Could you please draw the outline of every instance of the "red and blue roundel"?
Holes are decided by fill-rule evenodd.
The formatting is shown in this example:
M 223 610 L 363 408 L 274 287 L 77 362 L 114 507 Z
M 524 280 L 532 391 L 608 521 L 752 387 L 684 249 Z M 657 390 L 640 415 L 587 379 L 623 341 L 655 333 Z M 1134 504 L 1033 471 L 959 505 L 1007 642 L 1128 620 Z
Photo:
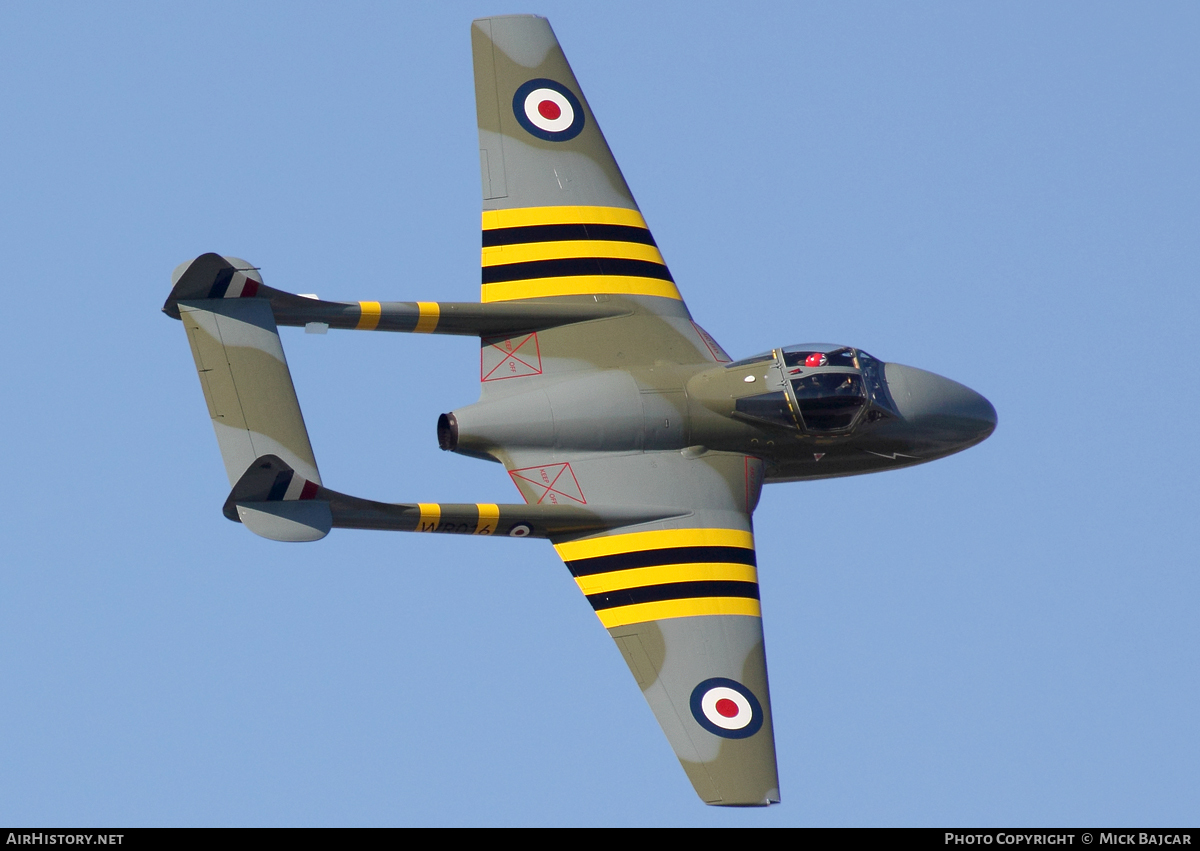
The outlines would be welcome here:
M 513 111 L 519 124 L 532 135 L 543 140 L 559 142 L 575 138 L 584 128 L 584 111 L 578 98 L 566 87 L 552 80 L 540 78 L 527 81 L 517 89 L 513 99 Z
M 761 704 L 750 690 L 734 680 L 719 677 L 706 680 L 697 685 L 691 695 L 690 704 L 692 713 L 698 723 L 706 730 L 721 737 L 738 739 L 751 737 L 761 728 L 764 718 Z

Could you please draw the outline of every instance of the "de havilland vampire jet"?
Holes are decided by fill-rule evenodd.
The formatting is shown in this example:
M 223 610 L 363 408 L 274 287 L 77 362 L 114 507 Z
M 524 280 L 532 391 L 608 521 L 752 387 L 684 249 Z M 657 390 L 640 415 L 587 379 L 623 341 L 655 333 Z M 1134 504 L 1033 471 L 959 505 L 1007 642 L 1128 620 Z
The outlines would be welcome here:
M 164 312 L 183 321 L 232 489 L 223 513 L 261 536 L 282 541 L 316 541 L 334 527 L 548 538 L 619 649 L 700 798 L 712 805 L 764 805 L 780 800 L 751 520 L 764 483 L 809 480 L 895 469 L 941 458 L 985 440 L 997 423 L 988 400 L 961 384 L 916 368 L 887 363 L 853 346 L 818 344 L 783 346 L 735 362 L 692 318 L 547 20 L 530 15 L 476 20 L 471 28 L 482 177 L 482 293 L 480 302 L 328 302 L 268 288 L 255 268 L 236 258 L 205 254 L 177 268 Z M 442 449 L 503 464 L 525 504 L 389 504 L 353 497 L 323 487 L 277 331 L 279 325 L 470 336 L 480 339 L 480 400 L 439 417 L 436 434 Z

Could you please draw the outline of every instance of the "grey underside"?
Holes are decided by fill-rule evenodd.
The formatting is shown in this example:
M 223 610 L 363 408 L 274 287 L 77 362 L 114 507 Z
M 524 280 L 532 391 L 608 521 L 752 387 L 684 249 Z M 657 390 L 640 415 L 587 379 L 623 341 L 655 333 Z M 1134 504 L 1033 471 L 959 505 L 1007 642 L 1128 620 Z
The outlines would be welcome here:
M 692 375 L 721 363 L 678 298 L 601 294 L 502 303 L 324 302 L 267 288 L 247 263 L 203 254 L 180 272 L 163 311 L 184 321 L 232 489 L 224 513 L 264 535 L 282 540 L 316 540 L 334 527 L 478 533 L 485 511 L 496 514 L 495 535 L 521 533 L 583 548 L 593 539 L 643 532 L 694 534 L 698 541 L 711 529 L 731 540 L 747 540 L 763 477 L 761 461 L 747 453 L 690 445 L 686 385 Z M 383 503 L 349 496 L 322 487 L 276 326 L 313 324 L 335 328 L 478 335 L 483 355 L 536 334 L 537 373 L 482 383 L 475 435 L 483 434 L 481 453 L 504 462 L 527 505 Z M 612 627 L 609 631 L 701 799 L 715 804 L 760 805 L 780 799 L 761 619 L 746 613 L 669 617 Z M 485 210 L 560 206 L 638 208 L 548 23 L 543 18 L 516 16 L 476 21 L 472 27 Z M 523 82 L 545 77 L 571 89 L 583 108 L 584 126 L 578 137 L 546 142 L 521 130 L 512 113 L 512 95 Z M 762 726 L 745 738 L 718 736 L 700 724 L 690 702 L 699 685 L 716 677 L 738 682 L 762 701 Z M 226 293 L 215 283 L 234 270 L 260 285 Z M 542 487 L 532 471 L 567 471 L 572 483 Z
M 292 472 L 291 467 L 275 456 L 266 456 L 256 460 L 231 489 L 223 510 L 229 520 L 240 521 L 241 508 L 269 512 L 279 516 L 308 516 L 306 506 L 319 503 L 330 516 L 330 527 L 398 531 L 434 531 L 446 533 L 474 534 L 479 520 L 479 505 L 474 503 L 438 503 L 439 519 L 433 528 L 422 529 L 420 504 L 413 503 L 385 503 L 352 496 L 319 486 L 308 501 L 271 502 L 271 491 L 280 474 Z M 498 513 L 494 535 L 507 536 L 517 527 L 524 527 L 522 537 L 546 538 L 579 535 L 669 518 L 679 511 L 660 507 L 635 505 L 583 507 L 551 505 L 500 504 L 494 507 Z M 313 509 L 318 517 L 322 511 Z
M 699 796 L 708 803 L 758 805 L 779 801 L 778 782 L 761 618 L 745 616 L 706 616 L 662 620 L 612 628 L 611 634 Z M 738 681 L 760 696 L 765 716 L 763 728 L 752 737 L 741 739 L 720 738 L 701 728 L 687 705 L 693 686 L 710 677 L 725 677 Z
M 179 302 L 179 307 L 231 487 L 256 458 L 267 454 L 279 456 L 305 478 L 320 483 L 320 477 L 269 303 L 258 299 Z
M 531 16 L 514 16 L 476 20 L 471 27 L 482 177 L 485 210 L 566 205 L 590 205 L 637 209 L 634 199 L 547 20 Z M 512 97 L 517 88 L 527 79 L 549 78 L 571 89 L 584 109 L 584 128 L 575 138 L 563 141 L 545 141 L 522 131 L 513 114 Z

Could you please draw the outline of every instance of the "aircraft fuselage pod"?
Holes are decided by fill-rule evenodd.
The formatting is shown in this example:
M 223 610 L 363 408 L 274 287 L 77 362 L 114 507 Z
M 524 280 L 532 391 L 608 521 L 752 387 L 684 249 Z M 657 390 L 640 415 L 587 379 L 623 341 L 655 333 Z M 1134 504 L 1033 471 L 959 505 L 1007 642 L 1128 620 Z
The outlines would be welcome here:
M 961 384 L 924 370 L 878 360 L 859 348 L 828 344 L 807 344 L 777 348 L 750 358 L 706 368 L 662 362 L 650 366 L 590 371 L 496 395 L 439 417 L 438 438 L 442 449 L 503 462 L 513 447 L 544 447 L 562 451 L 619 452 L 678 450 L 694 456 L 711 450 L 750 454 L 765 460 L 765 483 L 826 478 L 875 472 L 923 463 L 969 448 L 989 436 L 996 426 L 995 408 L 982 396 Z

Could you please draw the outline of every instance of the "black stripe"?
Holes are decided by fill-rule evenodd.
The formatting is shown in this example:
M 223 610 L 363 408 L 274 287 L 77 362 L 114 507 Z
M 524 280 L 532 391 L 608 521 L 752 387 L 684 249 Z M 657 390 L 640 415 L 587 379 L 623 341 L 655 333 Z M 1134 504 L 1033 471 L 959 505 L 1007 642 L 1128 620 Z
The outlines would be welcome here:
M 628 569 L 689 563 L 732 563 L 756 566 L 755 549 L 726 546 L 694 546 L 638 551 L 627 553 L 581 559 L 565 562 L 574 577 L 586 576 Z
M 735 597 L 759 599 L 758 585 L 754 582 L 723 580 L 678 582 L 605 592 L 586 596 L 588 600 L 596 611 L 622 606 L 671 600 L 712 597 Z
M 267 501 L 282 501 L 291 482 L 294 472 L 289 470 L 285 470 L 279 472 L 267 496 Z
M 622 225 L 577 223 L 571 224 L 537 225 L 492 229 L 482 231 L 482 244 L 484 248 L 530 243 L 565 241 L 598 240 L 635 243 L 656 246 L 650 231 L 642 227 Z
M 235 271 L 230 268 L 219 271 L 215 279 L 214 284 L 209 293 L 208 298 L 215 299 L 223 298 L 230 284 Z
M 674 282 L 667 267 L 657 262 L 619 258 L 593 258 L 589 257 L 533 261 L 482 267 L 482 284 L 489 284 L 549 277 L 595 275 L 633 276 L 653 278 Z

